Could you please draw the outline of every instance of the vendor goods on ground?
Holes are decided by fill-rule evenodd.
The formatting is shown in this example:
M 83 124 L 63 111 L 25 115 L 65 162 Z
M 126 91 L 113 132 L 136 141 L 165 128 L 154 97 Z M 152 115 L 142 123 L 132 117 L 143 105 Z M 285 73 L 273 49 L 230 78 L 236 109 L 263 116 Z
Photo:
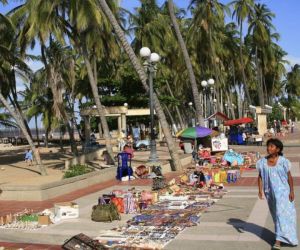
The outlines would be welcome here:
M 76 203 L 72 202 L 64 202 L 62 203 L 58 203 L 54 204 L 55 212 L 55 217 L 56 221 L 67 219 L 71 219 L 78 218 L 79 216 L 79 207 Z
M 161 249 L 186 228 L 194 226 L 200 223 L 201 214 L 211 207 L 216 202 L 223 197 L 226 192 L 222 185 L 210 184 L 208 186 L 204 185 L 200 188 L 198 184 L 192 185 L 187 185 L 187 183 L 178 183 L 174 179 L 167 183 L 168 186 L 158 191 L 134 190 L 126 192 L 118 190 L 114 190 L 112 195 L 116 198 L 123 198 L 124 208 L 128 202 L 124 202 L 129 197 L 132 208 L 131 212 L 136 214 L 133 218 L 127 221 L 127 225 L 118 227 L 111 230 L 102 232 L 95 238 L 107 248 L 118 249 Z M 128 213 L 129 210 L 125 208 L 124 213 Z
M 67 240 L 65 244 L 62 247 L 63 249 L 68 250 L 72 250 L 76 249 L 81 250 L 95 250 L 95 249 L 99 250 L 103 250 L 107 249 L 102 244 L 95 240 L 94 240 L 87 236 L 81 233 L 72 237 L 71 239 Z

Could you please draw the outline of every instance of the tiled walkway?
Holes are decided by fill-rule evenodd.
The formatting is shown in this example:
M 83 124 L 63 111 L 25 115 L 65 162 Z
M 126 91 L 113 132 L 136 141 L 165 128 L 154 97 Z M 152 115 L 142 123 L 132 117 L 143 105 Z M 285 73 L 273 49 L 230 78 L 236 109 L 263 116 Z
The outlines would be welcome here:
M 60 250 L 62 249 L 61 246 L 55 245 L 36 244 L 32 244 L 18 243 L 14 243 L 0 242 L 0 248 L 3 247 L 5 247 L 5 250 L 16 250 L 21 248 L 24 250 Z
M 53 207 L 55 203 L 61 202 L 72 201 L 79 198 L 98 191 L 114 186 L 126 185 L 127 186 L 148 186 L 152 184 L 152 180 L 146 179 L 140 179 L 136 180 L 133 180 L 129 182 L 121 182 L 114 180 L 104 182 L 82 189 L 72 192 L 71 193 L 48 200 L 40 202 L 34 202 L 5 201 L 0 201 L 0 216 L 21 211 L 26 208 L 32 210 L 36 212 L 44 210 L 44 209 Z M 14 243 L 0 242 L 0 247 L 5 247 L 5 250 L 13 250 L 21 248 L 25 250 L 48 250 L 61 249 L 61 247 L 56 245 L 33 244 L 21 243 Z M 227 186 L 234 187 L 255 187 L 257 184 L 257 177 L 242 177 L 237 183 L 231 184 L 227 184 Z M 175 172 L 166 175 L 167 180 L 178 177 L 178 175 L 181 173 Z M 300 186 L 300 177 L 294 177 L 294 186 Z M 292 157 L 287 157 L 292 161 L 299 162 L 299 156 L 293 155 Z M 294 150 L 286 150 L 289 151 L 294 151 L 288 153 L 294 153 L 298 152 L 298 148 L 291 148 Z
M 14 213 L 22 211 L 26 208 L 35 212 L 41 211 L 47 208 L 53 207 L 55 203 L 72 201 L 79 198 L 84 196 L 104 189 L 109 187 L 116 186 L 124 185 L 128 186 L 144 186 L 151 185 L 152 180 L 146 179 L 137 179 L 139 180 L 134 180 L 127 182 L 121 182 L 116 180 L 112 180 L 93 185 L 83 189 L 77 190 L 68 194 L 56 197 L 56 198 L 44 201 L 0 201 L 0 216 L 5 215 L 10 213 Z M 179 175 L 178 171 L 174 173 L 169 173 L 165 175 L 167 180 L 169 180 Z

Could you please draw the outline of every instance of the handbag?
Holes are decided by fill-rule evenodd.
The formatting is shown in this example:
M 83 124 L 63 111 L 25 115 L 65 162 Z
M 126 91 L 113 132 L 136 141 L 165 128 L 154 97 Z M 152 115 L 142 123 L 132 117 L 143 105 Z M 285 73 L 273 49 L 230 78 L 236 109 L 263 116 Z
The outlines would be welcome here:
M 97 205 L 93 206 L 91 217 L 92 220 L 98 222 L 111 222 L 114 220 L 119 220 L 121 219 L 119 213 L 115 204 L 111 203 L 112 204 L 107 204 Z
M 107 249 L 107 248 L 97 241 L 92 239 L 84 234 L 80 233 L 80 234 L 74 236 L 68 240 L 63 244 L 62 249 L 69 250 L 103 250 Z

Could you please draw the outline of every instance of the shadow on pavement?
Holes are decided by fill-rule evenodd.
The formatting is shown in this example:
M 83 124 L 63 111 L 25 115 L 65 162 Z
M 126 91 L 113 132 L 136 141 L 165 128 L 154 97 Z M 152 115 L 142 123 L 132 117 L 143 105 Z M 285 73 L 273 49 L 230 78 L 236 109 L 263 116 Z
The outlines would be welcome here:
M 274 243 L 275 238 L 275 234 L 271 231 L 268 229 L 264 227 L 262 227 L 253 223 L 251 223 L 244 221 L 240 219 L 232 218 L 230 218 L 227 223 L 230 225 L 231 225 L 240 233 L 248 232 L 253 234 L 260 238 L 272 246 Z

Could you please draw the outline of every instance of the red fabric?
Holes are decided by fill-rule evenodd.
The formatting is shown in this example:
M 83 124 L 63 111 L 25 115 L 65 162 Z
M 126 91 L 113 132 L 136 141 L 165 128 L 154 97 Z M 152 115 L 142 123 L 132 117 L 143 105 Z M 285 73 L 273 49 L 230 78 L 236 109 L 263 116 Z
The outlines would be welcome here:
M 119 197 L 115 197 L 111 199 L 111 202 L 115 204 L 117 208 L 119 213 L 124 213 L 124 203 L 123 198 Z
M 225 127 L 226 126 L 229 126 L 241 124 L 252 123 L 254 120 L 253 119 L 248 117 L 243 117 L 245 118 L 242 118 L 234 120 L 229 120 L 224 122 Z

